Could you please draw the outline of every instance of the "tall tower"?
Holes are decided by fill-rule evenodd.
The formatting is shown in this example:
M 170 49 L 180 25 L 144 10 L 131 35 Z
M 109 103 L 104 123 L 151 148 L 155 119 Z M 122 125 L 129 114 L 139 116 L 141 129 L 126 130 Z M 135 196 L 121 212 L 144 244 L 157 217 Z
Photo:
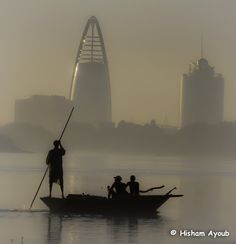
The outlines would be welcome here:
M 87 23 L 84 30 L 75 61 L 75 65 L 72 82 L 71 84 L 70 97 L 78 111 L 77 112 L 76 118 L 79 122 L 88 123 L 95 125 L 106 122 L 111 122 L 112 118 L 111 109 L 111 99 L 110 82 L 107 58 L 103 38 L 97 18 L 93 16 L 87 21 Z
M 183 75 L 182 82 L 181 93 L 181 108 L 182 126 L 187 126 L 193 124 L 200 123 L 215 124 L 223 121 L 224 105 L 224 80 L 221 74 L 215 73 L 214 68 L 209 65 L 207 59 L 201 58 L 195 63 L 190 65 L 189 73 Z

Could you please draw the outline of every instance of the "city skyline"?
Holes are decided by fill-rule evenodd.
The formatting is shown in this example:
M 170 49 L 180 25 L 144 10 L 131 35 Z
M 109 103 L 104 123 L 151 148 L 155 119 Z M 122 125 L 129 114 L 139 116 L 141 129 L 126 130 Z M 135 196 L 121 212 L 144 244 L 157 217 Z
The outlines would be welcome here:
M 179 109 L 181 76 L 185 72 L 189 62 L 197 60 L 200 56 L 200 45 L 201 33 L 204 34 L 204 55 L 225 78 L 225 120 L 236 121 L 236 112 L 231 105 L 236 102 L 234 94 L 236 88 L 234 69 L 236 61 L 235 48 L 236 36 L 232 31 L 232 24 L 236 19 L 233 10 L 236 5 L 234 1 L 192 1 L 180 0 L 175 2 L 171 1 L 135 1 L 136 6 L 134 11 L 133 5 L 134 1 L 127 2 L 123 1 L 118 2 L 103 0 L 99 2 L 93 1 L 49 1 L 43 1 L 39 3 L 33 3 L 23 0 L 20 2 L 10 3 L 6 1 L 1 1 L 1 20 L 0 28 L 1 34 L 0 47 L 2 54 L 0 59 L 1 97 L 1 124 L 13 121 L 15 100 L 27 98 L 34 94 L 51 95 L 61 95 L 68 98 L 76 50 L 86 21 L 92 15 L 97 16 L 102 27 L 107 50 L 110 68 L 113 114 L 113 121 L 125 120 L 141 123 L 154 119 L 161 124 L 167 117 L 169 125 L 180 125 L 180 119 Z

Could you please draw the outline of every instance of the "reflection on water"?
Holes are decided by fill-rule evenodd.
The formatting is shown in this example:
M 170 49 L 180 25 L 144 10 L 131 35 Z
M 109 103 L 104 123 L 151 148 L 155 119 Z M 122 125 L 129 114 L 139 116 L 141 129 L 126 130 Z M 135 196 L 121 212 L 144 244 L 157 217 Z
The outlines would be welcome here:
M 66 215 L 57 215 L 48 213 L 47 243 L 57 244 L 66 243 L 76 243 L 83 240 L 85 242 L 91 241 L 91 243 L 141 243 L 141 239 L 138 237 L 142 235 L 142 232 L 146 232 L 148 235 L 150 228 L 154 231 L 159 229 L 159 225 L 160 227 L 163 223 L 163 219 L 159 216 L 153 217 L 111 217 L 100 216 Z M 155 226 L 154 230 L 152 226 Z
M 142 189 L 164 184 L 165 188 L 152 193 L 164 193 L 177 185 L 177 193 L 185 194 L 183 198 L 171 199 L 161 207 L 157 217 L 124 217 L 77 215 L 56 215 L 50 213 L 38 198 L 35 203 L 33 212 L 27 210 L 45 169 L 45 163 L 44 155 L 30 154 L 0 154 L 0 243 L 10 243 L 10 239 L 15 239 L 14 243 L 19 243 L 23 235 L 26 244 L 59 244 L 90 243 L 102 244 L 141 243 L 173 243 L 177 244 L 188 243 L 236 243 L 236 237 L 234 229 L 236 225 L 235 211 L 236 201 L 235 187 L 236 165 L 233 161 L 185 160 L 175 158 L 141 157 L 106 155 L 71 155 L 65 159 L 65 180 L 67 193 L 87 193 L 99 195 L 106 195 L 106 185 L 112 183 L 114 175 L 121 175 L 126 182 L 131 174 L 135 174 L 140 183 Z M 190 229 L 207 231 L 211 229 L 216 230 L 228 230 L 231 234 L 229 238 L 219 239 L 206 238 L 202 239 L 173 237 L 168 233 L 172 229 Z M 47 179 L 43 185 L 39 195 L 43 196 L 48 194 L 48 185 Z M 60 189 L 55 186 L 53 194 L 60 196 Z
M 48 243 L 53 243 L 57 244 L 61 243 L 62 224 L 62 216 L 60 216 L 54 215 L 54 216 L 49 213 L 48 216 L 48 222 L 47 239 Z
M 227 243 L 235 243 L 232 238 L 215 239 L 209 238 L 202 239 L 198 238 L 192 239 L 187 238 L 171 237 L 168 232 L 169 232 L 168 225 L 171 220 L 165 217 L 159 216 L 155 217 L 141 217 L 137 218 L 133 217 L 106 217 L 102 216 L 64 215 L 56 215 L 44 212 L 18 212 L 18 214 L 5 211 L 4 215 L 1 212 L 1 230 L 0 243 L 10 243 L 11 239 L 15 240 L 14 243 L 20 243 L 21 237 L 24 236 L 25 243 L 44 244 L 64 244 L 85 243 L 108 244 L 113 243 L 117 244 L 126 243 L 161 243 L 165 244 L 173 242 L 179 244 L 186 243 L 218 243 L 222 244 Z M 3 221 L 6 229 L 3 231 L 2 226 Z

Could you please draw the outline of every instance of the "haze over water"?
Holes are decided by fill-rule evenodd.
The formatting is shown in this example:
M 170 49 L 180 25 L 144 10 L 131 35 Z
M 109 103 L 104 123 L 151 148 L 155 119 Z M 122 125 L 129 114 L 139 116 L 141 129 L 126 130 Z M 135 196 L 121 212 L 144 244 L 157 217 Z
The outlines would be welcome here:
M 230 0 L 128 0 L 66 0 L 14 1 L 0 0 L 0 79 L 1 83 L 0 96 L 0 126 L 14 121 L 14 104 L 16 99 L 24 99 L 36 94 L 47 95 L 58 95 L 68 97 L 77 49 L 87 19 L 93 15 L 97 17 L 101 26 L 108 58 L 111 84 L 113 122 L 122 120 L 145 124 L 154 118 L 158 124 L 180 126 L 180 82 L 182 74 L 187 72 L 189 63 L 197 60 L 200 56 L 200 45 L 202 32 L 204 56 L 217 73 L 221 73 L 225 79 L 224 121 L 236 121 L 236 111 L 234 105 L 236 101 L 235 91 L 236 35 L 235 29 L 236 17 L 235 13 L 236 1 Z M 45 154 L 9 153 L 0 153 L 0 244 L 19 244 L 23 235 L 25 244 L 72 244 L 79 243 L 114 244 L 129 243 L 133 244 L 154 243 L 168 244 L 173 242 L 177 244 L 202 243 L 236 244 L 235 228 L 236 224 L 235 212 L 236 200 L 235 188 L 236 168 L 235 160 L 190 158 L 172 157 L 163 157 L 142 155 L 79 153 L 68 152 L 64 161 L 65 193 L 81 193 L 107 196 L 106 187 L 112 184 L 114 175 L 121 175 L 126 183 L 131 174 L 135 174 L 143 190 L 163 184 L 167 187 L 151 194 L 164 194 L 173 187 L 178 187 L 176 194 L 185 194 L 182 198 L 171 199 L 161 207 L 156 217 L 148 218 L 109 217 L 84 215 L 52 215 L 40 200 L 40 196 L 48 195 L 48 176 L 45 180 L 31 212 L 28 209 L 45 170 Z M 229 231 L 229 237 L 215 239 L 208 237 L 202 238 L 171 236 L 169 230 L 192 230 L 199 231 Z M 32 142 L 22 132 L 24 138 L 15 134 L 21 149 L 24 140 L 37 148 L 36 142 L 44 135 L 32 136 Z M 234 136 L 234 129 L 226 131 L 225 137 L 212 137 L 221 150 L 222 138 Z M 186 136 L 193 144 L 189 143 L 189 149 L 208 149 L 204 143 L 195 144 L 191 137 Z M 223 154 L 230 158 L 229 152 L 234 151 L 234 139 L 223 145 L 230 150 Z M 54 186 L 52 195 L 60 197 L 59 186 Z M 181 145 L 182 141 L 170 140 L 171 145 Z M 157 143 L 153 150 L 155 154 L 160 147 Z M 46 145 L 47 141 L 43 139 L 42 145 Z M 214 146 L 211 140 L 208 146 Z M 144 143 L 150 138 L 145 137 Z M 166 152 L 171 152 L 167 146 Z
M 152 243 L 158 242 L 163 243 L 234 243 L 236 239 L 234 228 L 236 224 L 235 215 L 236 198 L 234 192 L 236 172 L 236 166 L 233 161 L 197 159 L 167 158 L 152 156 L 112 155 L 85 153 L 68 153 L 65 159 L 65 193 L 81 193 L 101 195 L 106 196 L 106 186 L 112 183 L 115 175 L 121 175 L 126 183 L 131 174 L 135 174 L 141 185 L 141 190 L 164 184 L 166 187 L 151 194 L 163 194 L 173 187 L 178 187 L 176 194 L 185 194 L 182 198 L 171 199 L 160 208 L 156 218 L 121 218 L 99 216 L 79 215 L 58 215 L 50 214 L 47 209 L 40 201 L 38 196 L 32 212 L 27 210 L 45 169 L 45 154 L 12 154 L 0 153 L 1 164 L 0 169 L 0 243 L 10 243 L 11 238 L 16 239 L 15 243 L 20 243 L 20 237 L 24 235 L 25 243 L 37 244 L 52 243 L 56 244 L 71 243 Z M 212 230 L 230 231 L 230 237 L 214 239 L 209 237 L 203 238 L 188 238 L 172 237 L 168 232 L 173 229 L 189 229 L 205 231 Z M 48 178 L 46 178 L 41 190 L 39 196 L 48 195 Z M 54 186 L 54 195 L 60 196 L 59 187 Z

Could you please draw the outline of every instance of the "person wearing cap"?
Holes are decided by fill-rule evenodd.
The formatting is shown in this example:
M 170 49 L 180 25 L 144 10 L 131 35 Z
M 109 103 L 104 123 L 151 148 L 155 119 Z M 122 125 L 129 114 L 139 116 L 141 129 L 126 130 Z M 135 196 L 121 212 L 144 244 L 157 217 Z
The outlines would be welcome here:
M 130 181 L 126 184 L 126 187 L 129 187 L 129 193 L 134 196 L 140 195 L 139 194 L 140 190 L 139 187 L 139 183 L 135 181 L 136 179 L 135 175 L 131 175 L 130 177 Z
M 60 140 L 56 140 L 53 142 L 54 148 L 49 151 L 46 159 L 46 163 L 49 167 L 49 197 L 51 197 L 52 193 L 52 189 L 53 183 L 59 183 L 61 189 L 62 197 L 63 198 L 64 198 L 64 194 L 63 177 L 63 162 L 62 158 L 65 154 L 66 151 L 65 150 L 61 144 Z
M 115 180 L 111 187 L 108 187 L 108 198 L 110 199 L 111 197 L 114 198 L 121 196 L 127 195 L 128 194 L 126 190 L 126 184 L 122 182 L 122 177 L 120 176 L 115 176 L 114 179 Z

